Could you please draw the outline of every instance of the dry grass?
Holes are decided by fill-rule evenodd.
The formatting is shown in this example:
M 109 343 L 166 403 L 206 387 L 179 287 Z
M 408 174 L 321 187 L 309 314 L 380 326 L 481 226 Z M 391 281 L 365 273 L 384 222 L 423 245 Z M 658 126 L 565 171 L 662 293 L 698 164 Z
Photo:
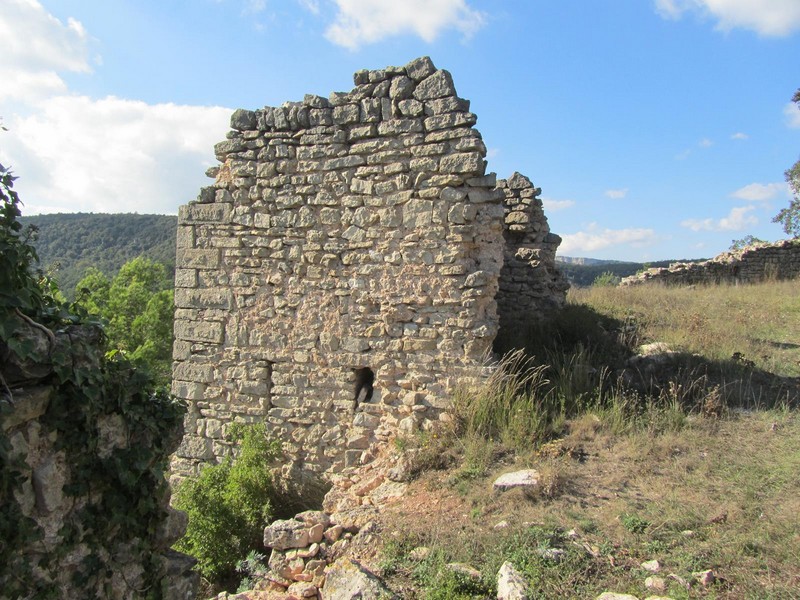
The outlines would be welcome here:
M 776 599 L 800 598 L 800 418 L 774 396 L 755 403 L 778 408 L 742 412 L 728 401 L 751 390 L 748 371 L 762 380 L 800 377 L 800 282 L 772 282 L 754 286 L 683 289 L 652 286 L 621 289 L 602 287 L 570 292 L 570 305 L 551 332 L 532 337 L 523 325 L 519 331 L 531 341 L 540 366 L 517 355 L 481 389 L 465 391 L 456 399 L 452 429 L 421 435 L 417 451 L 451 470 L 423 472 L 406 501 L 385 512 L 383 525 L 391 540 L 383 552 L 385 574 L 403 598 L 492 598 L 495 573 L 503 560 L 511 560 L 531 583 L 535 598 L 594 598 L 605 589 L 645 597 L 643 561 L 658 559 L 664 566 L 669 598 Z M 691 369 L 678 373 L 651 398 L 621 384 L 613 375 L 632 347 L 657 340 L 687 354 L 698 354 L 722 374 L 717 382 Z M 490 484 L 500 472 L 536 467 L 544 484 L 536 491 L 495 493 Z M 481 583 L 467 585 L 444 573 L 443 564 L 453 561 L 470 563 L 484 573 Z M 720 580 L 711 586 L 680 584 L 704 569 L 712 569 Z M 433 548 L 429 558 L 421 562 L 408 558 L 411 548 L 422 545 Z M 565 550 L 557 561 L 546 556 L 552 547 Z M 773 388 L 759 384 L 769 395 Z
M 598 287 L 572 289 L 567 299 L 571 304 L 589 306 L 598 312 L 635 326 L 636 342 L 665 342 L 676 350 L 699 354 L 711 360 L 729 360 L 737 351 L 744 360 L 752 361 L 756 367 L 777 375 L 800 377 L 800 280 L 763 283 L 749 286 L 728 286 L 669 287 L 650 285 L 620 288 Z

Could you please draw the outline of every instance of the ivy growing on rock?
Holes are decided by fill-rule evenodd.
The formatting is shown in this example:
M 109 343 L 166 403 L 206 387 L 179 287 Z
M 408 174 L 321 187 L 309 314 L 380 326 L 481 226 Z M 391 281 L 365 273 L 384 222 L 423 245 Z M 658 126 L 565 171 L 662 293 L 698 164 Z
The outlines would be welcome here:
M 0 506 L 0 588 L 2 597 L 39 598 L 86 597 L 162 598 L 167 551 L 173 540 L 166 531 L 169 491 L 164 475 L 169 455 L 180 442 L 185 407 L 155 387 L 151 374 L 135 368 L 121 353 L 104 354 L 105 334 L 101 325 L 81 307 L 65 302 L 54 282 L 42 274 L 31 240 L 35 232 L 19 225 L 21 199 L 13 189 L 14 176 L 0 164 Z M 50 507 L 41 498 L 41 489 L 33 499 L 32 482 L 38 458 L 25 455 L 30 444 L 62 464 L 64 485 L 49 484 L 59 501 Z M 35 393 L 41 402 L 38 414 L 25 415 L 25 408 Z M 135 581 L 125 579 L 133 572 Z

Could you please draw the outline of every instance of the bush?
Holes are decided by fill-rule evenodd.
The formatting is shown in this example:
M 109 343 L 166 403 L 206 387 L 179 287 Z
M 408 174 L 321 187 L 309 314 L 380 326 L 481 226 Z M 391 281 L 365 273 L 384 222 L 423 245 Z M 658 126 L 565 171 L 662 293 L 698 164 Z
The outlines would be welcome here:
M 176 548 L 197 558 L 199 570 L 206 579 L 217 581 L 235 574 L 236 564 L 254 549 L 263 550 L 263 529 L 271 521 L 276 493 L 270 466 L 281 455 L 279 442 L 269 440 L 264 423 L 233 428 L 231 436 L 240 442 L 238 458 L 228 458 L 222 463 L 205 467 L 197 478 L 186 480 L 176 490 L 174 506 L 188 514 L 189 522 L 185 537 L 176 544 Z
M 594 279 L 592 285 L 600 287 L 615 287 L 620 283 L 621 279 L 619 276 L 609 271 L 605 271 Z

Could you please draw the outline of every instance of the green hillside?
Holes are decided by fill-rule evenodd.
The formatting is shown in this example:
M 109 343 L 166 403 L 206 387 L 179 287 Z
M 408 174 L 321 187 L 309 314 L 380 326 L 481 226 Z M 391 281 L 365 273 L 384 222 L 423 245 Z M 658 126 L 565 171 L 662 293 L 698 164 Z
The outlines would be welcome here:
M 654 267 L 666 267 L 675 262 L 698 262 L 706 259 L 688 259 L 656 261 L 649 263 L 626 262 L 612 261 L 597 261 L 590 259 L 585 260 L 591 261 L 586 264 L 580 264 L 557 261 L 557 267 L 565 276 L 572 285 L 578 287 L 584 287 L 592 285 L 596 278 L 604 273 L 609 272 L 621 278 L 633 275 L 644 269 Z
M 62 291 L 69 297 L 73 297 L 75 286 L 89 268 L 94 266 L 110 277 L 116 274 L 124 263 L 138 256 L 145 256 L 166 265 L 171 275 L 174 271 L 177 217 L 169 215 L 103 214 L 76 213 L 41 215 L 20 218 L 22 226 L 35 225 L 38 229 L 38 236 L 33 244 L 38 252 L 41 266 L 57 280 Z

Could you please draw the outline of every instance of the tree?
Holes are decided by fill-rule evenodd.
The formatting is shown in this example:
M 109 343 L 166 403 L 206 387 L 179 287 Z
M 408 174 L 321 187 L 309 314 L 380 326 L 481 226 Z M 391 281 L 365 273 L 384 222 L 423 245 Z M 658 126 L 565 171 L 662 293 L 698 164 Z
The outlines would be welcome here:
M 773 218 L 773 222 L 782 224 L 784 232 L 794 238 L 800 238 L 800 159 L 792 167 L 785 172 L 785 177 L 795 197 L 790 202 L 788 207 L 784 208 Z M 792 100 L 800 106 L 800 89 L 798 89 L 793 96 Z
M 747 235 L 742 238 L 733 240 L 729 249 L 732 251 L 740 250 L 746 247 L 751 246 L 758 245 L 762 245 L 767 243 L 766 241 L 756 237 L 752 235 Z
M 126 263 L 111 281 L 97 269 L 91 269 L 76 286 L 77 303 L 82 306 L 90 313 L 102 317 L 107 323 L 107 332 L 110 347 L 125 351 L 131 360 L 145 363 L 160 382 L 166 384 L 169 380 L 171 367 L 173 314 L 174 310 L 172 285 L 164 265 L 141 256 Z

